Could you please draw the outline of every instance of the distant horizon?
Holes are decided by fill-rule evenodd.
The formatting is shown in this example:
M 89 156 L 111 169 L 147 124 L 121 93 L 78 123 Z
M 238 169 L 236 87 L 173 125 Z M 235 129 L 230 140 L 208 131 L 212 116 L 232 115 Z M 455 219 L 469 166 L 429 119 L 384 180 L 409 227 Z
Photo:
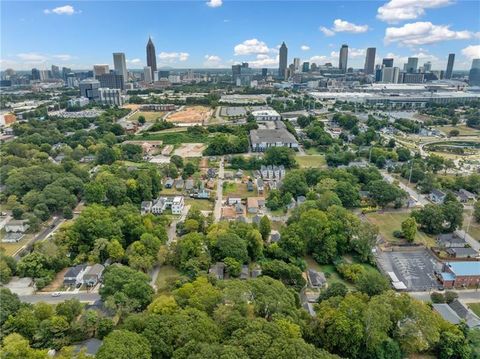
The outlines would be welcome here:
M 146 45 L 150 35 L 155 45 L 158 67 L 191 68 L 202 69 L 229 68 L 234 63 L 248 62 L 252 68 L 278 68 L 278 48 L 283 41 L 288 46 L 288 64 L 296 58 L 320 65 L 329 62 L 338 67 L 338 53 L 342 44 L 349 45 L 348 67 L 363 68 L 367 47 L 377 48 L 375 63 L 381 63 L 382 58 L 394 57 L 394 66 L 402 68 L 408 56 L 419 57 L 419 67 L 430 60 L 434 70 L 445 70 L 449 53 L 456 53 L 454 70 L 469 70 L 473 58 L 480 58 L 480 2 L 439 0 L 401 6 L 403 0 L 322 2 L 318 1 L 216 1 L 215 6 L 205 1 L 182 1 L 116 2 L 114 7 L 108 2 L 1 1 L 1 54 L 0 69 L 28 70 L 32 68 L 49 69 L 51 65 L 74 68 L 91 68 L 95 64 L 107 64 L 112 67 L 112 52 L 125 52 L 128 69 L 142 69 L 146 64 Z M 111 20 L 104 32 L 102 27 L 107 17 Z

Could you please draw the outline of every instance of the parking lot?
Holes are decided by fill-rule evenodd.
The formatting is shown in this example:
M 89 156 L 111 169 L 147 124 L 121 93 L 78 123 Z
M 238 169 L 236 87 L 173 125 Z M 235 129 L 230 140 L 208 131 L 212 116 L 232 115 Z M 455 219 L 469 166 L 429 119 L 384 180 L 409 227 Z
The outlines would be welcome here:
M 426 249 L 419 249 L 414 251 L 406 251 L 378 252 L 377 258 L 377 262 L 384 272 L 394 272 L 399 279 L 404 283 L 409 291 L 427 291 L 440 285 L 434 275 L 434 271 L 440 271 L 441 265 Z
M 224 117 L 235 117 L 246 116 L 246 109 L 243 107 L 222 107 L 221 110 L 220 115 Z

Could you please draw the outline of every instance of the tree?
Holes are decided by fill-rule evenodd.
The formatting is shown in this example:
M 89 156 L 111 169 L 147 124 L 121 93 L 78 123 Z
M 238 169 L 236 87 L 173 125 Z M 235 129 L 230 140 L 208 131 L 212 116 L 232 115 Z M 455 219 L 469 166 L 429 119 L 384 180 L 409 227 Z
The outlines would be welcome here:
M 246 237 L 248 254 L 251 259 L 251 260 L 255 261 L 259 259 L 263 256 L 263 242 L 261 233 L 257 230 L 253 229 L 248 232 Z
M 184 164 L 183 159 L 181 156 L 176 155 L 172 155 L 170 159 L 170 163 L 172 163 L 178 168 L 183 168 Z
M 128 359 L 132 358 L 145 359 L 150 359 L 152 356 L 149 342 L 142 336 L 136 333 L 126 330 L 115 330 L 105 337 L 102 345 L 96 355 L 96 359 Z
M 413 211 L 411 215 L 426 233 L 433 234 L 440 234 L 443 230 L 443 224 L 445 219 L 444 214 L 443 208 L 439 205 L 427 204 L 425 207 L 417 211 Z
M 122 246 L 117 239 L 113 239 L 107 243 L 107 250 L 109 258 L 113 261 L 115 262 L 119 262 L 124 258 L 125 252 Z
M 380 294 L 385 291 L 389 288 L 389 283 L 387 279 L 380 273 L 376 271 L 368 271 L 360 276 L 356 284 L 358 290 L 371 296 Z
M 0 326 L 2 326 L 9 317 L 11 315 L 15 315 L 20 308 L 21 304 L 17 294 L 12 293 L 9 289 L 5 288 L 0 288 L 0 301 L 1 305 L 0 316 Z
M 392 203 L 406 197 L 406 193 L 398 187 L 383 180 L 371 181 L 368 187 L 372 200 L 377 204 L 383 208 Z
M 334 282 L 329 285 L 327 289 L 321 291 L 319 298 L 318 297 L 318 302 L 320 302 L 336 296 L 343 297 L 348 293 L 348 289 L 345 284 L 344 284 L 340 282 Z
M 402 222 L 401 226 L 403 235 L 407 241 L 411 243 L 412 242 L 414 241 L 417 230 L 417 224 L 414 217 L 410 217 L 408 218 Z
M 32 349 L 29 344 L 29 341 L 20 335 L 21 334 L 14 333 L 7 336 L 3 339 L 3 344 L 2 351 L 1 355 L 2 359 L 44 359 L 48 358 L 47 350 L 40 350 Z
M 296 167 L 295 153 L 292 149 L 285 147 L 271 147 L 266 150 L 264 158 L 265 163 L 269 165 L 282 165 L 286 168 L 292 168 Z
M 476 221 L 480 223 L 480 201 L 476 201 L 474 205 L 474 210 L 473 215 Z
M 280 260 L 271 260 L 273 261 L 265 262 L 262 266 L 262 274 L 282 281 L 285 285 L 292 286 L 299 290 L 305 286 L 306 282 L 302 275 L 302 271 L 296 266 L 294 264 L 286 263 Z
M 148 310 L 150 313 L 159 314 L 171 314 L 175 312 L 179 307 L 173 296 L 164 295 L 160 295 L 148 306 Z
M 119 157 L 118 158 L 118 153 L 112 148 L 111 147 L 103 146 L 97 152 L 96 159 L 97 163 L 101 165 L 103 164 L 107 164 L 109 165 L 116 161 Z
M 368 222 L 361 222 L 358 227 L 356 235 L 353 236 L 350 242 L 351 246 L 354 251 L 358 253 L 359 259 L 363 262 L 367 262 L 372 260 L 372 249 L 375 245 L 377 240 L 379 230 L 377 226 L 372 224 Z
M 438 344 L 438 359 L 467 359 L 472 358 L 471 354 L 472 352 L 471 348 L 470 348 L 463 332 L 457 327 L 452 326 L 452 327 L 442 332 Z
M 73 298 L 68 300 L 67 300 L 56 305 L 55 310 L 57 314 L 57 315 L 62 316 L 66 318 L 68 322 L 72 322 L 77 316 L 79 316 L 82 310 L 83 305 L 80 303 L 78 299 Z
M 144 123 L 145 125 L 146 121 L 145 116 L 141 115 L 140 115 L 137 120 L 139 124 L 143 125 Z
M 218 260 L 222 260 L 228 257 L 234 258 L 242 264 L 248 262 L 248 254 L 247 245 L 246 241 L 238 236 L 237 234 L 229 232 L 230 233 L 223 233 L 219 235 L 215 248 L 215 253 L 214 257 Z
M 224 259 L 224 263 L 226 268 L 226 272 L 232 277 L 236 277 L 240 276 L 241 271 L 242 267 L 241 263 L 235 259 L 230 257 L 228 257 Z
M 268 216 L 264 215 L 260 220 L 259 225 L 259 230 L 262 236 L 263 240 L 267 240 L 271 232 L 271 224 L 269 219 Z
M 282 194 L 286 193 L 290 193 L 293 197 L 304 196 L 308 191 L 308 187 L 305 176 L 303 172 L 298 170 L 293 170 L 288 172 L 283 180 L 282 184 L 281 189 Z
M 206 277 L 200 277 L 191 283 L 187 283 L 173 292 L 175 298 L 178 304 L 183 307 L 188 306 L 204 311 L 211 314 L 222 298 L 221 291 L 210 283 Z

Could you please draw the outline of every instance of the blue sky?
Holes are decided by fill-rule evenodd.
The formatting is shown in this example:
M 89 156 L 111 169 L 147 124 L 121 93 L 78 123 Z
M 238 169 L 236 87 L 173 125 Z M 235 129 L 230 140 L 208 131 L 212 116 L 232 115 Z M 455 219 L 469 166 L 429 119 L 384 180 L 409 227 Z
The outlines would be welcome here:
M 349 66 L 363 67 L 366 47 L 376 47 L 378 61 L 387 56 L 395 57 L 395 66 L 403 66 L 407 56 L 418 56 L 420 64 L 431 60 L 434 69 L 444 69 L 448 52 L 457 53 L 455 69 L 469 69 L 472 58 L 480 57 L 480 3 L 476 1 L 442 0 L 339 1 L 230 1 L 226 0 L 194 1 L 33 1 L 1 1 L 1 68 L 29 69 L 33 67 L 46 68 L 53 64 L 81 69 L 91 68 L 93 64 L 112 64 L 112 52 L 125 52 L 129 68 L 142 68 L 145 64 L 145 46 L 150 34 L 154 40 L 159 64 L 178 68 L 199 67 L 228 67 L 236 62 L 247 61 L 254 67 L 278 67 L 278 46 L 285 40 L 289 50 L 289 63 L 296 57 L 319 64 L 329 62 L 338 63 L 338 51 L 342 43 L 350 45 Z

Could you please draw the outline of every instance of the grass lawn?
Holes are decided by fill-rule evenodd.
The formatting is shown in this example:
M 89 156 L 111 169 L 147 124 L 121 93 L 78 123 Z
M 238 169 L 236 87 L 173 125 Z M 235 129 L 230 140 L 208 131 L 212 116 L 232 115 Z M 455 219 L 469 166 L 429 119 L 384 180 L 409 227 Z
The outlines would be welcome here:
M 396 243 L 400 243 L 404 240 L 393 237 L 393 231 L 397 230 L 401 230 L 401 223 L 409 217 L 409 212 L 387 212 L 381 213 L 377 212 L 366 214 L 367 219 L 372 223 L 377 225 L 379 227 L 379 231 L 383 238 L 389 242 L 394 244 Z M 420 231 L 417 231 L 415 242 L 424 244 L 430 247 L 434 245 L 435 241 L 433 237 L 431 237 Z
M 212 211 L 214 206 L 214 203 L 208 200 L 204 199 L 186 199 L 185 202 L 186 205 L 191 205 L 191 208 L 196 208 L 201 211 Z
M 169 291 L 168 284 L 175 280 L 180 278 L 181 274 L 172 266 L 168 265 L 165 265 L 160 268 L 159 275 L 158 275 L 156 283 L 157 287 L 157 293 L 163 293 Z
M 334 264 L 320 264 L 315 261 L 311 256 L 307 256 L 303 258 L 307 262 L 307 267 L 325 273 L 327 278 L 327 282 L 329 285 L 335 282 L 339 282 L 344 284 L 350 289 L 354 289 L 354 285 L 342 279 L 336 270 Z
M 468 127 L 465 125 L 459 125 L 455 126 L 435 126 L 434 128 L 439 130 L 446 134 L 447 135 L 451 130 L 455 129 L 459 131 L 459 136 L 467 136 L 480 135 L 480 130 L 475 129 Z
M 148 112 L 138 112 L 133 115 L 128 119 L 131 121 L 137 121 L 140 116 L 144 116 L 147 123 L 148 122 L 153 122 L 157 119 L 161 119 L 165 114 L 165 112 L 157 112 L 152 111 Z
M 301 169 L 302 168 L 320 168 L 325 166 L 326 164 L 325 157 L 322 155 L 316 155 L 298 156 L 298 154 L 295 158 Z
M 320 155 L 321 153 L 314 147 L 311 148 L 307 149 L 306 148 L 305 153 L 308 155 Z
M 480 302 L 476 302 L 478 303 L 469 303 L 467 304 L 470 309 L 478 316 L 480 317 Z
M 147 134 L 149 133 L 144 133 L 135 137 L 136 140 L 161 140 L 165 144 L 177 145 L 184 143 L 208 143 L 208 135 L 191 134 L 186 131 L 180 132 L 176 132 L 166 132 Z
M 480 223 L 476 222 L 475 218 L 472 217 L 471 221 L 470 221 L 470 217 L 472 210 L 464 210 L 464 216 L 463 225 L 462 229 L 466 230 L 467 227 L 469 227 L 468 232 L 470 235 L 478 241 L 480 241 Z
M 226 182 L 224 182 L 224 195 L 237 195 L 241 197 L 241 198 L 254 197 L 258 195 L 257 190 L 254 188 L 252 192 L 247 191 L 247 187 L 246 183 Z
M 183 195 L 182 191 L 179 191 L 174 188 L 163 188 L 161 192 L 159 192 L 163 195 Z
M 5 254 L 9 256 L 13 256 L 17 251 L 25 245 L 29 244 L 34 238 L 35 235 L 30 233 L 31 234 L 26 234 L 19 242 L 15 243 L 2 243 L 0 244 L 0 248 L 6 249 L 5 250 Z

